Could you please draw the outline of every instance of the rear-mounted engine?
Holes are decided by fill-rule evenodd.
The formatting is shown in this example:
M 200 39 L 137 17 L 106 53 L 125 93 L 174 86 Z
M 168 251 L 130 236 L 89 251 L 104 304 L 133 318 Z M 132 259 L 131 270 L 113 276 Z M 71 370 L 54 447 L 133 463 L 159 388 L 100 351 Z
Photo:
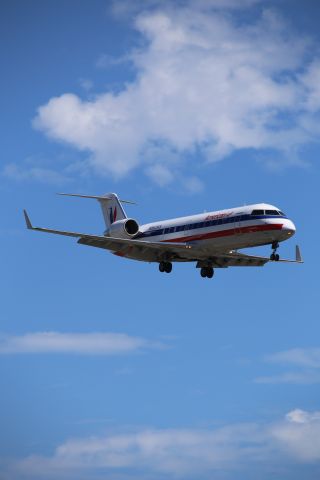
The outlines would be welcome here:
M 111 225 L 109 229 L 105 233 L 106 236 L 108 236 L 116 238 L 131 238 L 136 235 L 139 231 L 139 226 L 136 220 L 127 218 L 115 222 Z

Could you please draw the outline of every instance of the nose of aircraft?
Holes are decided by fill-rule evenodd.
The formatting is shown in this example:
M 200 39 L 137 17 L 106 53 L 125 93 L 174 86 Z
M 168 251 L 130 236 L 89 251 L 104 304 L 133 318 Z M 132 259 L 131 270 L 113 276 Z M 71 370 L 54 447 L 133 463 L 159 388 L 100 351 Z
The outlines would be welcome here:
M 294 224 L 291 220 L 287 219 L 286 219 L 283 225 L 283 229 L 287 232 L 288 236 L 291 236 L 295 234 L 296 230 L 296 228 Z

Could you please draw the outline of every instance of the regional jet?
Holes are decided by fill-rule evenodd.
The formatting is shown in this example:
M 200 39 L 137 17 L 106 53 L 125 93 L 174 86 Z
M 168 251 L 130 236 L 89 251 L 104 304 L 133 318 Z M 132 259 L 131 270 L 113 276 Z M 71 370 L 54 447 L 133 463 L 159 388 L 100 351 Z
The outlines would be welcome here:
M 134 203 L 124 200 L 120 200 L 114 192 L 99 196 L 61 193 L 67 196 L 95 199 L 100 203 L 106 228 L 103 235 L 96 235 L 37 227 L 33 226 L 26 211 L 24 210 L 25 221 L 28 229 L 78 238 L 79 244 L 105 249 L 120 257 L 141 261 L 158 263 L 160 272 L 171 273 L 173 262 L 196 262 L 196 268 L 200 269 L 201 276 L 205 278 L 213 278 L 214 268 L 225 268 L 235 266 L 262 266 L 269 262 L 284 262 L 303 263 L 300 250 L 296 245 L 296 255 L 294 260 L 285 260 L 280 258 L 278 253 L 279 243 L 291 238 L 296 231 L 294 223 L 278 208 L 269 204 L 262 203 L 154 222 L 142 225 L 132 218 L 128 218 L 123 207 L 123 203 Z M 270 257 L 248 255 L 237 250 L 271 244 L 272 252 Z

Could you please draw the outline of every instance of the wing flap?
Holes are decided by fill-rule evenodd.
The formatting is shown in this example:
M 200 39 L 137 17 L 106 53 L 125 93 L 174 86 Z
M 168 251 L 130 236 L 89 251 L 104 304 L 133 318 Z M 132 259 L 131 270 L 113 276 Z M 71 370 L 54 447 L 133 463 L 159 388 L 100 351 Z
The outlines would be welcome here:
M 100 237 L 89 235 L 81 235 L 81 237 L 78 241 L 79 244 L 89 245 L 114 251 L 125 249 L 129 247 L 133 247 L 142 249 L 172 252 L 181 251 L 179 252 L 191 250 L 192 246 L 185 243 L 159 242 L 150 242 L 139 240 L 129 239 L 125 239 L 109 237 L 100 236 Z
M 236 252 L 229 252 L 229 253 L 218 255 L 217 259 L 223 260 L 226 266 L 262 266 L 269 262 L 275 262 L 268 257 L 257 256 L 253 256 Z M 300 250 L 299 246 L 297 244 L 296 248 L 296 252 L 295 259 L 280 259 L 276 261 L 276 262 L 289 263 L 303 263 L 303 261 Z
M 268 258 L 252 256 L 238 253 L 228 252 L 230 253 L 220 253 L 210 257 L 207 257 L 207 259 L 198 261 L 197 267 L 207 266 L 209 264 L 215 268 L 220 268 L 235 267 L 239 266 L 244 267 L 264 266 L 269 260 Z

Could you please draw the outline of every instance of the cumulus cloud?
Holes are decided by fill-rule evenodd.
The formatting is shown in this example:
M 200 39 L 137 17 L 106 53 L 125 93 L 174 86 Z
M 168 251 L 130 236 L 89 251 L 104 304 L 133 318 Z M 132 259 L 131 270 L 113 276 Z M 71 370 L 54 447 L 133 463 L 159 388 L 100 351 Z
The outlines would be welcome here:
M 272 428 L 272 434 L 280 446 L 299 461 L 308 463 L 309 462 L 320 462 L 320 411 L 310 413 L 299 409 L 297 409 L 290 412 L 286 415 L 286 421 Z
M 259 471 L 265 465 L 271 466 L 274 472 L 281 464 L 281 472 L 292 469 L 301 462 L 313 464 L 320 461 L 320 412 L 308 412 L 297 409 L 288 413 L 285 418 L 271 424 L 240 424 L 208 429 L 143 429 L 118 433 L 111 433 L 104 436 L 71 439 L 58 446 L 51 457 L 33 455 L 16 463 L 13 468 L 16 474 L 21 472 L 21 477 L 28 476 L 46 478 L 63 477 L 63 473 L 68 472 L 68 478 L 76 478 L 80 474 L 87 478 L 98 472 L 108 477 L 130 471 L 130 478 L 140 478 L 141 471 L 149 478 L 188 478 L 210 478 L 218 472 L 228 479 L 228 474 L 236 469 L 244 472 L 259 464 Z
M 0 335 L 0 354 L 54 353 L 77 354 L 100 355 L 115 355 L 139 352 L 152 348 L 162 348 L 166 345 L 160 342 L 153 342 L 144 338 L 131 336 L 121 333 L 106 333 L 102 332 L 90 333 L 70 333 L 48 332 L 37 332 L 35 333 L 28 333 L 20 336 Z
M 135 79 L 124 85 L 120 92 L 107 91 L 89 100 L 84 100 L 71 92 L 53 98 L 39 108 L 33 123 L 35 127 L 57 141 L 64 142 L 88 154 L 90 164 L 94 172 L 122 177 L 138 166 L 160 185 L 167 185 L 183 165 L 171 171 L 166 158 L 169 151 L 173 157 L 185 158 L 189 167 L 192 162 L 221 160 L 238 149 L 274 149 L 283 158 L 306 143 L 317 139 L 314 117 L 319 111 L 319 60 L 314 58 L 308 63 L 313 47 L 308 39 L 290 32 L 289 26 L 273 11 L 260 9 L 260 14 L 248 15 L 247 20 L 240 22 L 233 9 L 240 4 L 248 8 L 257 2 L 215 1 L 209 2 L 183 2 L 176 7 L 170 2 L 144 9 L 144 2 L 138 3 L 140 10 L 133 15 L 133 26 L 144 41 L 127 55 L 136 74 Z M 160 146 L 150 165 L 150 148 L 155 144 Z

